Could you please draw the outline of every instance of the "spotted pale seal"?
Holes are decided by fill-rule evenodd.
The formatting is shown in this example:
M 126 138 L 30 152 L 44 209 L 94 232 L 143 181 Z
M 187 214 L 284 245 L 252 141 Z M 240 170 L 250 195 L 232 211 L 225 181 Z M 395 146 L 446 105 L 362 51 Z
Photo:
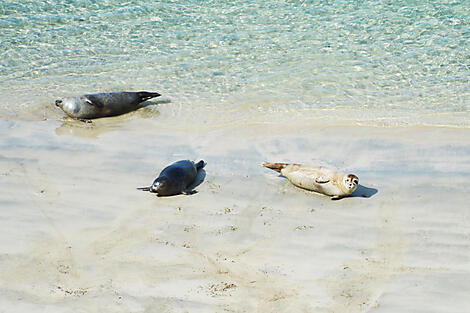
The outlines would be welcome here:
M 160 96 L 160 93 L 141 91 L 139 92 L 120 92 L 106 93 L 88 94 L 77 97 L 69 97 L 61 99 L 55 101 L 56 106 L 60 107 L 65 113 L 71 117 L 78 119 L 91 119 L 124 114 L 143 107 L 141 103 L 152 98 Z
M 189 160 L 180 160 L 164 168 L 159 175 L 154 181 L 152 185 L 148 187 L 136 188 L 140 190 L 154 192 L 159 196 L 168 196 L 180 194 L 190 194 L 195 193 L 195 191 L 188 189 L 194 182 L 198 172 L 201 169 L 205 166 L 203 159 L 197 163 Z
M 280 163 L 273 163 L 263 162 L 262 165 L 280 173 L 288 179 L 294 185 L 305 189 L 331 196 L 333 200 L 342 198 L 351 195 L 356 189 L 359 183 L 359 178 L 353 174 L 344 174 L 332 168 L 321 166 L 311 166 L 298 164 Z

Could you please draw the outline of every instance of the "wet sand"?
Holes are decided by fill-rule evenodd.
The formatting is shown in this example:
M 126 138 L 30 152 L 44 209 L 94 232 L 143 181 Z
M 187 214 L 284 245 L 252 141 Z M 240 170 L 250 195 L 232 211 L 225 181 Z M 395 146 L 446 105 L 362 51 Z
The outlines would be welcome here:
M 168 117 L 178 110 L 169 106 L 158 111 L 144 110 L 127 116 L 104 119 L 88 124 L 62 118 L 59 113 L 47 113 L 46 119 L 0 118 L 0 273 L 0 307 L 2 312 L 364 312 L 468 312 L 470 283 L 470 212 L 468 188 L 470 184 L 470 130 L 439 127 L 372 127 L 348 125 L 342 122 L 313 123 L 279 120 L 213 123 L 214 119 L 193 121 L 188 113 L 176 125 Z M 333 202 L 327 197 L 296 188 L 274 172 L 260 166 L 261 161 L 287 161 L 329 165 L 359 175 L 361 188 L 351 197 Z M 135 189 L 151 183 L 161 169 L 173 161 L 186 158 L 196 160 L 203 159 L 208 162 L 195 195 L 161 198 Z

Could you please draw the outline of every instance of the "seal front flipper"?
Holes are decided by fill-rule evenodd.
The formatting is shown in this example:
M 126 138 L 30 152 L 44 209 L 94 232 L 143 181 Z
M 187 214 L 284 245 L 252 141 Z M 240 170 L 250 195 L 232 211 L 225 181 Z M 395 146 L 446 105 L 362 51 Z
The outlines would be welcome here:
M 321 184 L 327 183 L 331 180 L 327 177 L 321 177 L 323 176 L 315 178 L 315 182 Z
M 84 95 L 85 102 L 98 108 L 103 108 L 104 106 L 103 102 L 100 99 L 100 98 L 94 95 Z
M 192 195 L 198 193 L 198 191 L 194 190 L 186 189 L 182 191 L 182 194 L 187 195 Z

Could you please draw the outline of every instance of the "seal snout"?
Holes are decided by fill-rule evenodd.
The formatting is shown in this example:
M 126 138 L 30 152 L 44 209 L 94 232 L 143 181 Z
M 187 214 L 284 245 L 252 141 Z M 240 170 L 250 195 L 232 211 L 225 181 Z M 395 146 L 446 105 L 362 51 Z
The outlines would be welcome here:
M 59 107 L 61 106 L 59 105 L 61 105 L 63 101 L 61 100 L 55 100 L 55 105 Z
M 160 186 L 160 182 L 156 182 L 150 186 L 150 190 L 149 191 L 153 193 L 157 193 Z

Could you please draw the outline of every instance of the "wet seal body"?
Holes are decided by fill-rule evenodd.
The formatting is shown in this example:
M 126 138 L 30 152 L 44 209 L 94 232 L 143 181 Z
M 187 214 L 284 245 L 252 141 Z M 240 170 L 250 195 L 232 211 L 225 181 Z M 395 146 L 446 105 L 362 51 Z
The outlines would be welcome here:
M 353 174 L 344 174 L 332 168 L 321 166 L 312 166 L 290 163 L 273 163 L 263 162 L 262 165 L 278 172 L 284 176 L 293 184 L 298 187 L 317 192 L 332 197 L 331 199 L 334 200 L 349 196 L 355 191 L 359 183 L 359 178 Z
M 205 166 L 203 159 L 197 163 L 189 160 L 180 160 L 164 168 L 159 175 L 154 181 L 152 185 L 148 187 L 138 188 L 139 190 L 148 191 L 155 193 L 159 196 L 168 196 L 180 194 L 193 194 L 195 191 L 188 189 L 195 181 L 198 171 Z
M 144 106 L 141 103 L 152 98 L 160 96 L 160 93 L 141 91 L 139 92 L 118 92 L 106 93 L 88 94 L 77 97 L 69 97 L 61 99 L 55 101 L 56 106 L 60 107 L 65 113 L 71 117 L 78 119 L 91 119 L 118 115 L 130 112 Z

